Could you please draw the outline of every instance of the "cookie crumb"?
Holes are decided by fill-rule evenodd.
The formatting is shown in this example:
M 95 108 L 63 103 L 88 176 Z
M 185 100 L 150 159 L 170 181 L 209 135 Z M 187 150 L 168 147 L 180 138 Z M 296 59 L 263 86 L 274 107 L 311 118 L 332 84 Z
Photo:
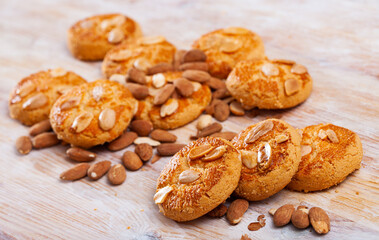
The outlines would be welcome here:
M 95 208 L 94 211 L 97 211 L 97 208 Z
M 359 195 L 359 192 L 357 190 L 356 195 Z
M 128 230 L 132 228 L 130 227 L 129 225 L 127 228 Z
M 340 191 L 336 190 L 335 189 L 335 193 L 338 193 Z

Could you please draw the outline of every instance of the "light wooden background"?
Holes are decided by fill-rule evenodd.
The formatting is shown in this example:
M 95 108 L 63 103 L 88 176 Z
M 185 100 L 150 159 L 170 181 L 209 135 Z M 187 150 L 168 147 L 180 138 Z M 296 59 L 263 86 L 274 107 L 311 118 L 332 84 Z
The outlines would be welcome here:
M 267 215 L 267 226 L 256 232 L 248 232 L 247 225 L 256 219 L 259 214 L 267 214 L 268 209 L 288 203 L 315 205 L 327 209 L 332 221 L 331 231 L 324 239 L 377 239 L 379 232 L 378 157 L 379 153 L 379 1 L 283 1 L 273 0 L 265 1 L 249 0 L 241 1 L 211 0 L 193 1 L 171 1 L 121 0 L 117 1 L 83 0 L 56 1 L 46 0 L 25 1 L 19 0 L 0 0 L 0 148 L 0 239 L 239 239 L 244 232 L 254 239 L 313 239 L 317 234 L 308 230 L 300 231 L 291 226 L 274 228 L 271 217 Z M 304 104 L 288 111 L 262 111 L 257 118 L 233 117 L 223 124 L 226 130 L 238 131 L 251 124 L 270 116 L 279 117 L 299 128 L 323 122 L 329 122 L 346 127 L 358 133 L 362 140 L 364 152 L 362 168 L 351 175 L 345 182 L 327 191 L 308 194 L 296 193 L 285 190 L 271 198 L 251 205 L 240 225 L 231 226 L 223 219 L 211 219 L 204 217 L 188 223 L 179 224 L 162 216 L 152 200 L 155 188 L 155 181 L 168 158 L 154 164 L 146 164 L 139 172 L 128 172 L 127 179 L 123 186 L 111 187 L 104 178 L 96 182 L 81 180 L 77 182 L 61 182 L 58 177 L 61 172 L 74 164 L 65 158 L 64 147 L 35 151 L 27 156 L 19 156 L 14 149 L 14 142 L 18 136 L 27 134 L 27 128 L 8 118 L 7 101 L 9 92 L 20 79 L 34 72 L 49 68 L 62 67 L 76 72 L 91 81 L 101 77 L 100 63 L 87 63 L 72 59 L 66 47 L 66 31 L 75 21 L 90 15 L 109 12 L 120 12 L 130 16 L 140 23 L 146 35 L 164 35 L 180 48 L 189 48 L 190 44 L 202 34 L 215 29 L 228 26 L 241 26 L 251 29 L 263 37 L 268 57 L 293 59 L 307 66 L 314 79 L 314 89 L 312 95 Z M 188 137 L 196 131 L 193 123 L 174 132 L 179 136 L 178 142 L 188 143 Z M 98 147 L 99 160 L 106 159 L 118 164 L 123 151 L 111 154 Z

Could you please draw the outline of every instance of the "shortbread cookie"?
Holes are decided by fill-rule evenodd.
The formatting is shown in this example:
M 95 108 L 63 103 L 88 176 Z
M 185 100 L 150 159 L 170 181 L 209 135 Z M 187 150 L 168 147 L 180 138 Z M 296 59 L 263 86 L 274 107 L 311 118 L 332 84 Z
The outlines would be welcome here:
M 302 146 L 302 159 L 298 171 L 290 183 L 287 187 L 292 190 L 308 192 L 313 191 L 317 191 L 327 189 L 342 182 L 349 174 L 360 168 L 360 164 L 363 156 L 362 145 L 359 136 L 355 133 L 345 128 L 329 124 L 320 124 L 307 127 L 303 129 Z
M 126 75 L 130 68 L 135 67 L 146 72 L 148 68 L 153 66 L 159 63 L 167 63 L 172 64 L 176 48 L 170 43 L 162 36 L 154 36 L 152 37 L 144 37 L 139 39 L 132 43 L 123 44 L 110 50 L 106 55 L 103 62 L 102 67 L 102 71 L 105 77 L 110 78 L 114 74 Z
M 48 119 L 51 107 L 58 98 L 60 96 L 72 87 L 82 84 L 86 82 L 82 77 L 72 72 L 58 68 L 53 70 L 41 71 L 31 75 L 21 80 L 10 94 L 9 107 L 10 116 L 15 119 L 26 125 L 32 125 L 46 119 Z
M 155 203 L 158 204 L 160 211 L 167 217 L 180 222 L 193 220 L 209 212 L 227 199 L 237 186 L 241 170 L 241 165 L 240 154 L 228 141 L 218 138 L 208 137 L 203 138 L 191 143 L 182 149 L 171 158 L 169 162 L 162 171 L 157 181 L 157 189 L 154 198 Z
M 210 89 L 206 84 L 193 81 L 183 78 L 183 72 L 170 72 L 160 73 L 147 77 L 147 85 L 149 89 L 149 96 L 145 99 L 139 102 L 138 110 L 136 114 L 136 119 L 141 119 L 150 120 L 153 124 L 155 128 L 166 129 L 174 129 L 183 126 L 197 118 L 203 112 L 210 102 L 212 97 Z M 163 101 L 159 101 L 159 97 L 166 94 L 166 92 L 170 92 Z
M 280 109 L 293 107 L 305 101 L 310 95 L 312 88 L 312 79 L 307 70 L 304 66 L 289 60 L 260 60 L 258 61 L 245 61 L 238 63 L 228 77 L 226 83 L 228 89 L 234 98 L 236 98 L 240 103 L 249 108 L 256 107 L 263 109 Z
M 232 140 L 232 144 L 241 152 L 242 158 L 242 166 L 241 177 L 238 186 L 235 191 L 235 194 L 250 201 L 257 201 L 265 199 L 273 195 L 283 189 L 291 180 L 298 168 L 301 159 L 300 152 L 300 136 L 294 128 L 284 121 L 275 119 L 269 119 L 247 127 Z
M 97 15 L 79 21 L 70 28 L 68 32 L 68 47 L 74 57 L 83 60 L 102 60 L 107 52 L 113 47 L 125 42 L 132 42 L 137 38 L 142 36 L 141 30 L 138 24 L 130 18 L 120 14 L 106 14 L 104 15 Z
M 264 45 L 260 37 L 256 34 L 247 29 L 236 27 L 231 27 L 222 29 L 211 32 L 204 35 L 201 38 L 194 42 L 193 47 L 200 49 L 206 53 L 210 73 L 214 76 L 223 79 L 225 79 L 239 61 L 246 60 L 259 60 L 265 58 Z
M 121 135 L 123 131 L 127 128 L 133 116 L 135 110 L 136 102 L 127 88 L 117 82 L 105 80 L 98 80 L 73 88 L 59 98 L 51 109 L 50 118 L 51 124 L 53 129 L 59 138 L 75 146 L 86 148 L 109 142 Z

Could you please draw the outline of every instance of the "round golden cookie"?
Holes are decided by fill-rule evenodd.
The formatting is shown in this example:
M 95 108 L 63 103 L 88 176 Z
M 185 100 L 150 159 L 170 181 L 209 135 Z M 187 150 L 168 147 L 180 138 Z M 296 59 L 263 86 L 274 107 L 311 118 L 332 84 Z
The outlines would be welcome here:
M 221 29 L 205 34 L 201 38 L 194 42 L 193 47 L 204 51 L 207 56 L 207 61 L 210 73 L 214 76 L 223 79 L 225 79 L 239 61 L 246 60 L 259 60 L 265 58 L 264 47 L 263 41 L 261 39 L 258 35 L 247 29 L 236 27 L 228 27 L 230 28 Z
M 31 75 L 21 80 L 13 90 L 10 95 L 9 104 L 9 111 L 11 117 L 18 120 L 22 123 L 29 126 L 39 122 L 43 120 L 48 119 L 51 107 L 54 103 L 64 92 L 73 87 L 82 84 L 86 82 L 83 78 L 76 74 L 59 68 L 53 70 L 41 71 Z
M 143 35 L 142 34 L 140 27 L 135 21 L 128 17 L 120 14 L 106 14 L 104 15 L 98 15 L 86 18 L 75 23 L 68 31 L 68 47 L 74 57 L 81 60 L 102 60 L 107 52 L 113 47 L 125 42 L 130 42 Z
M 235 191 L 235 194 L 250 201 L 257 201 L 265 199 L 273 195 L 283 189 L 291 180 L 297 170 L 301 159 L 300 152 L 300 136 L 294 128 L 284 121 L 275 119 L 269 119 L 247 127 L 232 140 L 232 144 L 241 152 L 242 160 L 242 166 L 241 177 L 238 186 Z
M 154 105 L 154 98 L 158 92 L 163 86 L 159 88 L 155 88 L 152 83 L 154 78 L 163 76 L 167 84 L 172 84 L 175 79 L 182 77 L 182 72 L 174 71 L 169 71 L 171 72 L 160 73 L 147 77 L 147 85 L 149 89 L 150 96 L 139 102 L 138 110 L 135 116 L 138 119 L 150 120 L 153 124 L 155 128 L 164 129 L 174 129 L 183 126 L 192 121 L 198 118 L 209 104 L 211 100 L 212 96 L 210 89 L 205 83 L 202 84 L 197 82 L 191 81 L 195 91 L 188 97 L 183 97 L 176 91 L 167 102 L 162 105 Z M 170 108 L 170 106 L 174 105 L 167 116 L 162 108 Z
M 213 209 L 226 200 L 237 186 L 241 170 L 241 162 L 239 152 L 227 141 L 220 138 L 207 137 L 198 140 L 191 143 L 182 149 L 171 158 L 169 162 L 162 171 L 157 181 L 157 187 L 154 199 L 160 210 L 165 216 L 179 222 L 193 220 L 205 214 Z
M 302 159 L 297 172 L 287 187 L 292 190 L 308 192 L 327 189 L 342 182 L 349 174 L 360 168 L 360 164 L 363 156 L 362 145 L 359 136 L 355 133 L 345 128 L 329 124 L 320 124 L 307 127 L 303 129 L 302 146 Z
M 50 120 L 52 127 L 58 138 L 78 147 L 88 148 L 111 141 L 121 135 L 123 131 L 127 128 L 133 116 L 136 105 L 136 101 L 132 96 L 129 90 L 125 87 L 117 82 L 105 80 L 98 80 L 73 88 L 59 98 L 51 109 Z
M 305 101 L 310 95 L 312 88 L 312 79 L 307 70 L 304 66 L 289 60 L 260 60 L 258 61 L 244 61 L 237 64 L 226 80 L 226 85 L 232 96 L 242 104 L 247 107 L 257 107 L 263 109 L 280 109 L 293 107 Z
M 162 36 L 153 36 L 149 37 L 138 38 L 135 42 L 123 44 L 112 49 L 107 53 L 102 64 L 102 71 L 105 77 L 110 78 L 114 74 L 119 74 L 126 75 L 129 69 L 134 66 L 138 69 L 145 71 L 147 70 L 147 68 L 155 65 L 159 63 L 172 63 L 173 61 L 176 50 L 175 46 L 170 43 Z

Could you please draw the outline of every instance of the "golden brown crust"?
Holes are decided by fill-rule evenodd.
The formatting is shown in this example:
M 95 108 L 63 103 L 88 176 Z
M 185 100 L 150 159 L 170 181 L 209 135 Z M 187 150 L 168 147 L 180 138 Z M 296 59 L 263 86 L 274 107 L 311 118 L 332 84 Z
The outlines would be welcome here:
M 51 110 L 50 119 L 52 127 L 60 139 L 79 147 L 87 148 L 107 142 L 111 141 L 121 135 L 123 131 L 127 128 L 133 116 L 136 101 L 132 96 L 128 89 L 122 85 L 116 82 L 105 80 L 99 80 L 81 85 L 72 89 L 58 99 Z M 115 114 L 115 125 L 109 130 L 105 131 L 100 127 L 99 116 L 102 111 L 107 108 L 114 110 Z M 77 132 L 73 127 L 73 123 L 78 116 L 84 113 L 94 114 L 88 126 L 82 132 Z M 78 98 L 78 104 L 74 105 L 70 108 L 62 109 L 63 105 L 72 100 Z
M 292 73 L 291 70 L 294 65 L 275 62 L 268 60 L 260 60 L 258 61 L 244 61 L 237 64 L 226 80 L 227 87 L 230 92 L 238 101 L 246 106 L 257 107 L 263 109 L 280 109 L 294 107 L 307 99 L 311 93 L 312 87 L 312 79 L 308 72 L 301 74 Z M 285 87 L 286 81 L 292 79 L 297 83 L 299 88 L 295 93 L 288 94 Z M 263 66 L 272 66 L 278 70 L 278 74 L 274 76 L 266 76 L 263 70 Z
M 83 60 L 102 60 L 107 52 L 113 47 L 122 43 L 123 42 L 128 42 L 133 41 L 137 38 L 143 36 L 139 25 L 135 21 L 128 17 L 120 14 L 105 14 L 103 15 L 97 15 L 83 19 L 74 24 L 68 31 L 68 47 L 74 57 Z M 115 28 L 120 29 L 124 36 L 120 42 L 111 43 L 108 39 L 109 34 Z
M 308 192 L 313 191 L 317 191 L 329 188 L 341 182 L 351 173 L 357 169 L 359 169 L 363 154 L 361 141 L 357 134 L 345 128 L 333 125 L 334 124 L 320 124 L 318 125 L 309 126 L 303 129 L 302 145 L 307 145 L 311 146 L 312 150 L 309 154 L 303 156 L 298 171 L 290 183 L 287 187 L 292 190 Z M 338 143 L 333 143 L 329 138 L 321 139 L 318 135 L 321 129 L 325 131 L 329 129 L 333 130 L 336 134 L 338 139 Z
M 265 199 L 280 191 L 282 189 L 291 181 L 291 179 L 297 170 L 301 159 L 300 152 L 300 136 L 294 128 L 284 121 L 276 119 L 269 119 L 262 122 L 249 126 L 241 132 L 232 140 L 232 144 L 239 150 L 244 151 L 250 151 L 254 154 L 252 156 L 256 158 L 257 156 L 258 149 L 266 143 L 269 143 L 271 147 L 271 164 L 267 169 L 259 170 L 258 165 L 248 169 L 243 163 L 242 166 L 241 177 L 238 186 L 235 191 L 235 194 L 250 201 L 257 201 Z M 245 140 L 251 130 L 257 126 L 257 125 L 269 121 L 273 122 L 273 128 L 265 134 L 252 143 L 246 143 Z M 280 135 L 285 135 L 289 139 L 283 142 L 278 141 Z M 243 153 L 241 157 L 245 157 Z
M 220 29 L 206 34 L 193 43 L 193 48 L 198 48 L 205 52 L 210 74 L 221 79 L 225 79 L 239 61 L 246 60 L 259 60 L 265 58 L 264 47 L 262 40 L 258 35 L 244 28 L 232 27 L 230 28 Z
M 18 120 L 24 124 L 29 126 L 46 119 L 48 119 L 51 107 L 58 98 L 60 96 L 68 89 L 86 82 L 82 77 L 72 72 L 66 72 L 65 70 L 58 68 L 58 69 L 43 71 L 33 74 L 21 80 L 13 90 L 10 95 L 9 104 L 9 111 L 11 117 Z M 27 109 L 23 108 L 24 103 L 38 94 L 42 94 L 47 97 L 47 102 L 41 106 L 31 109 Z
M 193 83 L 202 86 L 189 97 L 184 97 L 180 96 L 177 98 L 179 106 L 177 110 L 171 115 L 162 118 L 160 115 L 161 106 L 157 106 L 153 104 L 154 97 L 152 96 L 147 97 L 144 101 L 140 101 L 138 110 L 136 114 L 136 119 L 143 119 L 152 121 L 155 128 L 164 129 L 174 129 L 183 126 L 192 121 L 196 119 L 205 109 L 209 104 L 211 100 L 211 92 L 209 88 L 206 84 Z M 182 77 L 182 72 L 167 72 L 162 74 L 164 75 L 167 82 L 171 82 L 176 79 Z M 148 77 L 148 86 L 153 93 L 154 88 L 151 84 L 151 77 Z
M 172 63 L 176 48 L 163 37 L 159 36 L 154 37 L 150 37 L 140 38 L 134 42 L 128 43 L 123 44 L 112 49 L 107 53 L 102 64 L 102 71 L 105 77 L 110 78 L 114 74 L 120 74 L 125 75 L 127 72 L 135 63 L 137 61 L 141 62 L 141 65 L 150 66 L 160 63 Z M 121 54 L 124 57 L 120 57 Z
M 159 206 L 164 215 L 176 221 L 189 221 L 197 218 L 205 214 L 210 211 L 228 198 L 238 184 L 238 180 L 240 176 L 241 166 L 240 154 L 228 141 L 218 138 L 206 137 L 191 143 L 182 149 L 171 158 L 169 162 L 162 171 L 160 176 L 157 181 L 157 192 L 161 189 L 167 186 L 173 186 L 173 191 L 167 197 L 165 201 Z M 226 146 L 226 153 L 220 158 L 213 161 L 205 162 L 200 159 L 194 160 L 189 160 L 187 156 L 191 149 L 197 146 L 208 144 L 215 147 Z M 179 175 L 184 171 L 190 169 L 200 173 L 200 177 L 195 182 L 181 184 L 179 181 Z

